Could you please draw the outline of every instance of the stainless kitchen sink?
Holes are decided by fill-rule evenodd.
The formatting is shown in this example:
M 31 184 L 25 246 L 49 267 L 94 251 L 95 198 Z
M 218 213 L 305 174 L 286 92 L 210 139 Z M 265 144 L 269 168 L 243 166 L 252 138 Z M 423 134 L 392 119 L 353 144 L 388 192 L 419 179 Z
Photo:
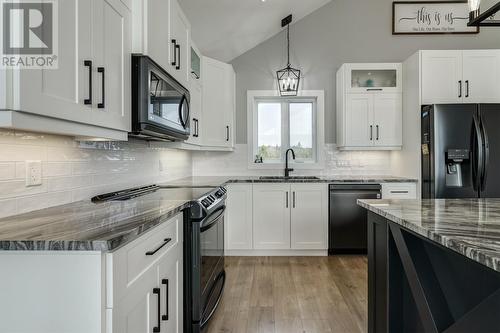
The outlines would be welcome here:
M 258 178 L 262 180 L 317 180 L 321 179 L 319 177 L 311 176 L 292 176 L 288 177 L 280 176 L 262 176 Z

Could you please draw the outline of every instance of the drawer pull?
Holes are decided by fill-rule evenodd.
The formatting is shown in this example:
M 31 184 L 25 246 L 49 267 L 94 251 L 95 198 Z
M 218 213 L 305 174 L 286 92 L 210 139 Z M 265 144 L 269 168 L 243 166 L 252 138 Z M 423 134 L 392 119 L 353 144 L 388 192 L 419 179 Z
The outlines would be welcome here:
M 161 307 L 160 303 L 161 299 L 161 289 L 159 288 L 154 288 L 153 290 L 153 294 L 155 294 L 158 296 L 157 309 L 157 326 L 153 327 L 153 333 L 159 333 L 161 330 L 161 323 L 160 319 Z
M 166 311 L 165 315 L 162 315 L 162 320 L 164 321 L 168 321 L 169 319 L 169 280 L 167 279 L 162 279 L 162 284 L 164 284 L 166 289 Z
M 165 240 L 164 238 L 164 243 L 163 243 L 157 248 L 155 250 L 146 252 L 147 257 L 148 256 L 151 256 L 155 254 L 162 248 L 168 244 L 172 239 L 170 238 L 166 238 Z
M 398 190 L 391 190 L 390 192 L 393 194 L 408 194 L 409 192 L 410 191 Z

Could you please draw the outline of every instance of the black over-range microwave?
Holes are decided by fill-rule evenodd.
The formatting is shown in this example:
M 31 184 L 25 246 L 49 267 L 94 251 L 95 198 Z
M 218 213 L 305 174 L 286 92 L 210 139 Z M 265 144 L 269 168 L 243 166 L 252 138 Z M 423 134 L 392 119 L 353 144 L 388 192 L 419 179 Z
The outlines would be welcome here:
M 169 74 L 150 58 L 143 55 L 132 55 L 132 129 L 131 136 L 149 140 L 172 141 L 182 141 L 187 139 L 190 134 L 190 114 L 189 110 L 190 96 L 189 91 L 178 82 Z

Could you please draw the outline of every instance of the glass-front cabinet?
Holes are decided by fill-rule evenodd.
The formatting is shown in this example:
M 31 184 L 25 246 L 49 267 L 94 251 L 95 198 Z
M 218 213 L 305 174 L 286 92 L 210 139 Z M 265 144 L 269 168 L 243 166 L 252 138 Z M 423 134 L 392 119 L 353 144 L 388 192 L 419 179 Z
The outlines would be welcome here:
M 352 93 L 381 92 L 402 92 L 402 77 L 401 64 L 375 63 L 373 64 L 345 64 L 345 68 L 344 72 L 347 92 Z

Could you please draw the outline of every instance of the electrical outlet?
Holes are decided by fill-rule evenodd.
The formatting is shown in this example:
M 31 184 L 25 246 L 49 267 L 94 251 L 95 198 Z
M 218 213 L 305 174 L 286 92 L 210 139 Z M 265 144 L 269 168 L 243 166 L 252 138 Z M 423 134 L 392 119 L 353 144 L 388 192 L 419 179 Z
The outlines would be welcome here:
M 28 187 L 33 186 L 37 186 L 42 184 L 42 162 L 40 161 L 27 161 L 25 162 L 26 168 L 26 186 Z

